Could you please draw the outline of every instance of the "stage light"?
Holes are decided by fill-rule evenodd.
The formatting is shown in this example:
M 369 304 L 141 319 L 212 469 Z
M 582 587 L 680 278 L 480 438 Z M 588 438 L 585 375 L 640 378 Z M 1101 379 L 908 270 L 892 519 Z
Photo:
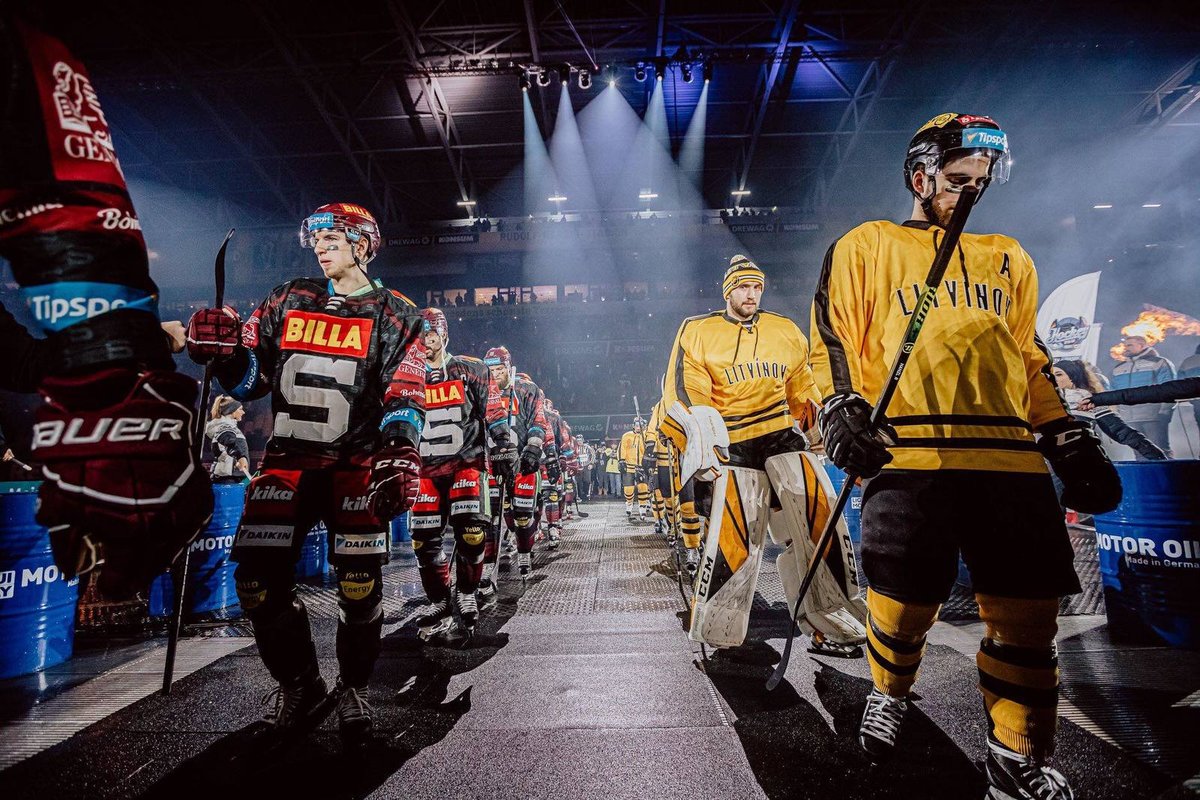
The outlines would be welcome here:
M 562 85 L 566 86 L 569 83 L 571 71 L 571 66 L 568 64 L 563 64 L 558 68 L 558 72 Z
M 746 197 L 751 194 L 751 190 L 742 189 L 730 191 L 732 196 L 739 197 Z
M 1109 209 L 1113 208 L 1113 204 L 1095 204 L 1092 209 Z
M 683 83 L 692 83 L 694 79 L 693 70 L 691 64 L 686 63 L 681 65 L 681 72 Z
M 713 76 L 714 68 L 713 62 L 705 62 L 703 68 L 703 79 L 705 84 L 708 84 L 711 80 Z
M 654 68 L 657 81 L 661 81 L 664 79 L 666 68 L 666 61 L 663 59 L 659 59 L 655 61 Z
M 528 92 L 530 88 L 531 84 L 529 76 L 527 72 L 522 71 L 520 75 L 520 87 L 523 92 Z
M 586 70 L 580 70 L 578 77 L 578 85 L 581 90 L 589 90 L 592 85 L 592 78 L 590 72 Z
M 472 200 L 459 200 L 456 204 L 461 207 L 469 208 L 476 205 L 476 201 Z
M 649 201 L 658 198 L 658 194 L 651 191 L 647 189 L 640 192 L 638 196 L 640 200 L 645 201 Z
M 550 85 L 551 81 L 551 77 L 549 71 L 541 68 L 537 75 L 537 84 L 541 87 L 546 87 Z
M 1144 208 L 1160 208 L 1162 204 L 1160 203 L 1145 203 L 1141 205 Z
M 640 83 L 645 81 L 647 77 L 647 73 L 645 67 L 641 62 L 635 68 L 634 76 L 636 81 Z
M 548 201 L 557 203 L 566 201 L 568 199 L 565 195 L 558 194 L 547 197 Z

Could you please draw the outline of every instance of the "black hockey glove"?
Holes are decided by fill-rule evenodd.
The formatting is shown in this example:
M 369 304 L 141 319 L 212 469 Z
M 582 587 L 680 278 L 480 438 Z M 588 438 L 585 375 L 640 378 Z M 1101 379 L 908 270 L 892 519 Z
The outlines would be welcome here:
M 869 422 L 873 406 L 857 393 L 836 394 L 826 399 L 818 415 L 818 424 L 824 443 L 826 454 L 833 463 L 848 474 L 863 478 L 873 478 L 894 458 L 887 448 L 895 445 L 898 438 L 895 430 L 884 417 L 876 429 L 872 432 Z
M 507 443 L 493 448 L 490 453 L 492 473 L 503 480 L 506 484 L 511 483 L 516 473 L 519 457 L 515 447 Z
M 1123 494 L 1119 476 L 1088 423 L 1070 417 L 1049 423 L 1037 431 L 1041 437 L 1037 443 L 1039 449 L 1063 484 L 1062 504 L 1078 512 L 1095 514 L 1111 511 L 1119 505 Z
M 519 469 L 519 474 L 524 475 L 532 474 L 538 471 L 540 464 L 543 449 L 539 446 L 531 443 L 525 445 L 520 454 Z

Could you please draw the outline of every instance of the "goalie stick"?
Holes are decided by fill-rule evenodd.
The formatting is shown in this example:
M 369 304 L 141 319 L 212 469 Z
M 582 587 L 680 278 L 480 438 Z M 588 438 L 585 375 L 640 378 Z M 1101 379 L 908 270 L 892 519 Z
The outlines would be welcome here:
M 945 234 L 935 255 L 920 296 L 892 365 L 888 379 L 872 411 L 869 424 L 873 430 L 884 415 L 913 350 L 951 257 L 958 243 L 970 212 L 980 193 L 972 186 L 965 186 L 948 223 Z M 766 684 L 767 690 L 774 690 L 782 680 L 788 667 L 802 604 L 838 521 L 844 510 L 858 476 L 848 474 L 811 557 L 799 590 L 780 661 Z

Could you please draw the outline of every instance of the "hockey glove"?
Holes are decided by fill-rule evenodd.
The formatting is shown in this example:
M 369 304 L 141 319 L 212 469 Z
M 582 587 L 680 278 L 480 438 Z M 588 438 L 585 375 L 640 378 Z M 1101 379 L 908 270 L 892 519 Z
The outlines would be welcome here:
M 524 475 L 534 474 L 538 471 L 542 455 L 542 448 L 534 444 L 530 443 L 525 445 L 520 455 L 519 466 L 519 474 Z
M 189 356 L 195 363 L 206 364 L 215 359 L 225 358 L 233 354 L 240 342 L 241 322 L 237 313 L 232 307 L 226 306 L 222 308 L 206 308 L 195 312 L 189 320 L 186 338 L 186 344 Z
M 1118 506 L 1122 498 L 1122 488 L 1118 474 L 1088 422 L 1067 417 L 1047 424 L 1037 431 L 1041 436 L 1037 446 L 1064 486 L 1062 497 L 1063 505 L 1079 512 L 1095 514 L 1111 511 Z
M 415 504 L 419 491 L 419 480 L 421 461 L 418 450 L 406 442 L 396 441 L 388 444 L 375 454 L 372 466 L 370 486 L 368 492 L 368 510 L 379 520 L 385 524 L 411 508 Z
M 493 448 L 490 454 L 492 473 L 502 479 L 506 484 L 511 483 L 515 475 L 519 458 L 515 448 L 507 443 Z
M 818 416 L 818 423 L 827 456 L 839 468 L 851 475 L 863 478 L 874 478 L 893 457 L 886 447 L 895 445 L 898 437 L 893 427 L 883 418 L 877 428 L 872 432 L 869 422 L 873 407 L 858 393 L 845 393 L 831 396 L 825 400 Z
M 192 441 L 198 383 L 179 373 L 109 368 L 83 376 L 44 379 L 41 390 L 47 402 L 37 410 L 32 445 L 47 480 L 41 485 L 37 521 L 48 528 L 56 563 L 64 576 L 73 577 L 103 563 L 98 586 L 108 597 L 125 598 L 145 589 L 175 558 L 212 516 L 213 496 L 208 476 L 198 463 Z

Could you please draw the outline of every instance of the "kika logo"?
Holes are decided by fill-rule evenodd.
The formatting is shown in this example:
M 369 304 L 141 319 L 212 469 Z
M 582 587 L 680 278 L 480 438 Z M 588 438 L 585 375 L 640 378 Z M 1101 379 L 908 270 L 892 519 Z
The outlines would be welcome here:
M 281 348 L 285 350 L 298 350 L 362 358 L 367 355 L 374 321 L 370 319 L 356 319 L 292 310 L 285 315 Z
M 964 131 L 963 136 L 963 148 L 973 148 L 1007 149 L 1006 135 L 1000 131 L 985 129 L 973 129 Z
M 464 400 L 465 388 L 462 380 L 457 380 L 426 386 L 425 390 L 426 408 L 437 408 L 462 404 Z
M 37 423 L 33 430 L 33 449 L 94 444 L 104 441 L 115 443 L 153 442 L 166 438 L 181 441 L 184 421 L 173 419 L 156 419 L 125 417 L 116 418 L 102 417 L 90 420 L 75 418 L 69 422 L 54 420 Z
M 255 488 L 250 499 L 258 501 L 279 501 L 283 502 L 290 501 L 294 498 L 294 491 L 272 486 L 260 486 Z
M 368 498 L 366 495 L 357 497 L 347 497 L 343 498 L 341 509 L 345 511 L 357 512 L 366 510 L 368 505 Z
M 477 487 L 478 483 L 477 480 L 469 478 L 461 478 L 452 485 L 452 490 L 467 489 L 471 489 Z

